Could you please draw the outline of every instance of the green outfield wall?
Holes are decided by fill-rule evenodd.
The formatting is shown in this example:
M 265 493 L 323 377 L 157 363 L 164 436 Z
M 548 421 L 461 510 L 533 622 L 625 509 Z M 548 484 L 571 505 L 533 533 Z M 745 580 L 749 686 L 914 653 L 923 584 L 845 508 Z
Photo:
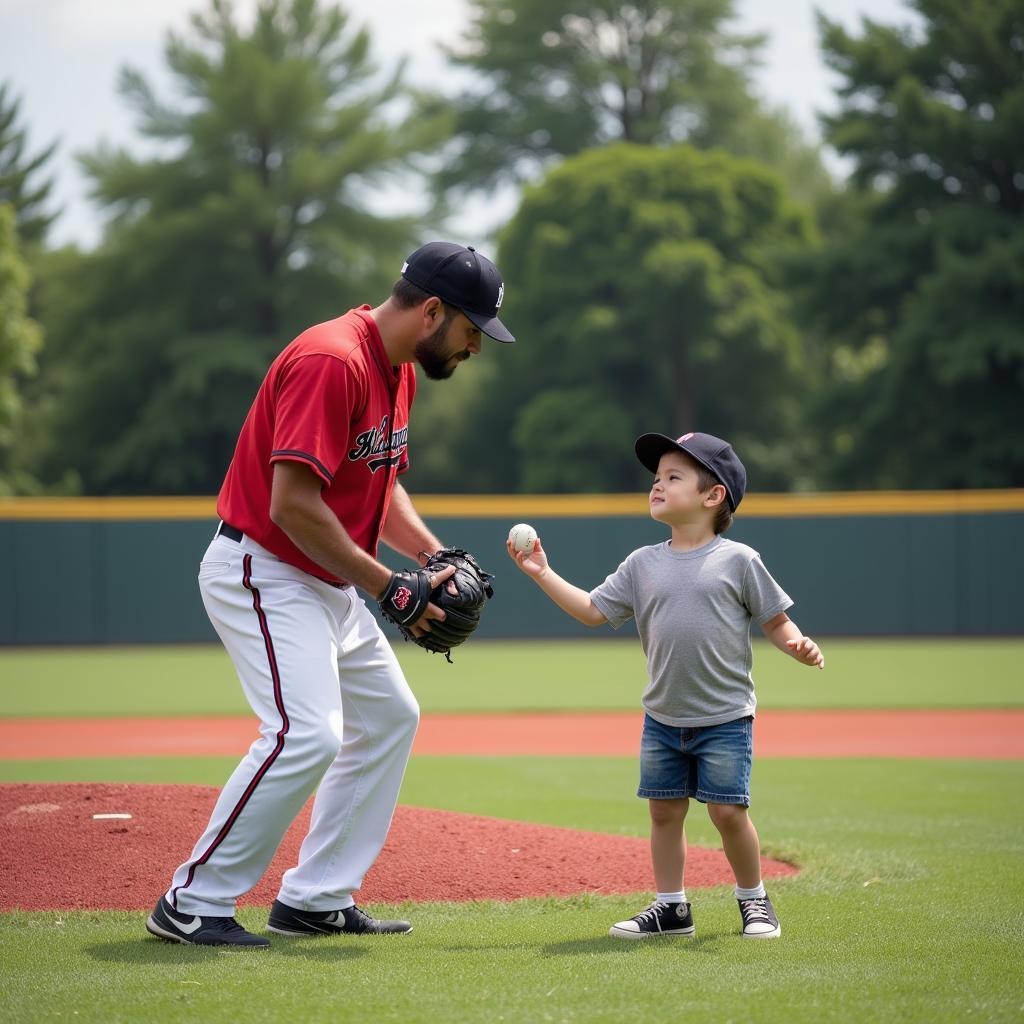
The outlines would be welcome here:
M 795 602 L 792 614 L 806 632 L 822 635 L 1024 635 L 1024 490 L 963 492 L 873 492 L 819 495 L 749 495 L 728 536 L 753 546 Z M 202 642 L 216 639 L 203 611 L 196 582 L 197 565 L 217 522 L 212 498 L 117 499 L 0 499 L 0 645 Z M 425 496 L 416 505 L 445 542 L 469 548 L 495 576 L 495 594 L 479 636 L 571 637 L 612 629 L 586 630 L 556 608 L 508 561 L 503 542 L 512 523 L 529 521 L 538 529 L 555 568 L 584 589 L 598 584 L 634 548 L 666 539 L 666 531 L 647 517 L 645 495 L 590 495 L 582 496 Z M 382 548 L 382 559 L 398 567 L 403 561 Z

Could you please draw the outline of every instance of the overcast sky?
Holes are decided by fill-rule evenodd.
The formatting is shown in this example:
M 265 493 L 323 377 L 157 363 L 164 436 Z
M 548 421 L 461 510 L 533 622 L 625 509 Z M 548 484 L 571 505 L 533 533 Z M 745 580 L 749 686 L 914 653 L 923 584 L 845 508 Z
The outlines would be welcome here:
M 115 90 L 118 69 L 127 63 L 145 72 L 157 86 L 165 84 L 163 50 L 166 29 L 185 27 L 189 12 L 205 5 L 204 0 L 0 0 L 0 81 L 9 82 L 21 102 L 21 125 L 28 128 L 30 154 L 57 139 L 58 151 L 50 166 L 57 181 L 56 197 L 63 210 L 49 237 L 56 244 L 72 241 L 91 247 L 98 238 L 101 220 L 86 196 L 86 185 L 74 159 L 76 153 L 93 148 L 101 140 L 130 147 L 138 143 L 131 116 Z M 854 29 L 864 15 L 888 23 L 907 23 L 913 16 L 899 0 L 737 0 L 738 31 L 763 31 L 769 34 L 764 66 L 755 76 L 763 95 L 770 103 L 787 107 L 808 131 L 817 135 L 816 113 L 831 108 L 834 80 L 819 56 L 813 11 L 818 10 Z M 437 41 L 458 39 L 466 19 L 466 0 L 340 0 L 355 22 L 370 27 L 378 62 L 387 67 L 403 55 L 409 59 L 409 80 L 423 84 L 442 85 L 446 69 Z M 235 0 L 241 15 L 254 9 L 256 0 Z

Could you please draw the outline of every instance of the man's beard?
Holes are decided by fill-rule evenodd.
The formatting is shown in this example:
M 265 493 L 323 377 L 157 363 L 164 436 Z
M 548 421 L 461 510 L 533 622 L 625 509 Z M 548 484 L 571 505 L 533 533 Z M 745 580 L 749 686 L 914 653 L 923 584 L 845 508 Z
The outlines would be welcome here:
M 455 354 L 447 349 L 447 338 L 452 316 L 447 316 L 432 334 L 415 346 L 414 354 L 428 379 L 435 380 L 448 379 L 453 373 L 456 366 L 450 363 Z

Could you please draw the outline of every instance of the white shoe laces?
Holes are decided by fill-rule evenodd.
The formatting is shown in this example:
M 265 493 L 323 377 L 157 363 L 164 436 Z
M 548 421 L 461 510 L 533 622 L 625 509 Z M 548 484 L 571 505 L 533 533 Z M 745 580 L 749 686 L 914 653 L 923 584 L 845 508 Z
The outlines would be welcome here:
M 654 900 L 649 907 L 640 913 L 634 916 L 633 920 L 640 924 L 655 920 L 659 915 L 660 911 L 668 908 L 669 904 L 662 901 Z
M 771 922 L 767 909 L 766 901 L 766 897 L 748 899 L 740 902 L 740 906 L 745 925 L 758 921 Z

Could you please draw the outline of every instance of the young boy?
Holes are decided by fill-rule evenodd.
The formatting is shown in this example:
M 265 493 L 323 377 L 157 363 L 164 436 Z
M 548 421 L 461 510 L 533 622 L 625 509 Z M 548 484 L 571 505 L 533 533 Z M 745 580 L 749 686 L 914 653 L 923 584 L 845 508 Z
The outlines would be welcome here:
M 774 938 L 782 931 L 761 879 L 759 838 L 748 813 L 755 695 L 751 675 L 750 622 L 756 620 L 772 644 L 805 666 L 825 667 L 819 646 L 803 634 L 784 612 L 794 603 L 768 573 L 754 549 L 722 538 L 746 489 L 746 470 L 728 442 L 704 433 L 687 433 L 677 439 L 649 432 L 635 441 L 636 456 L 655 475 L 649 498 L 651 517 L 671 528 L 670 541 L 634 550 L 607 580 L 588 594 L 555 574 L 538 539 L 531 553 L 508 553 L 559 607 L 588 626 L 608 623 L 617 628 L 634 616 L 647 660 L 649 681 L 642 700 L 645 711 L 638 796 L 649 799 L 656 898 L 644 911 L 611 927 L 610 935 L 631 939 L 659 936 L 694 936 L 695 928 L 683 885 L 686 846 L 684 823 L 691 796 L 708 806 L 709 815 L 722 837 L 724 851 L 733 871 L 745 938 Z

